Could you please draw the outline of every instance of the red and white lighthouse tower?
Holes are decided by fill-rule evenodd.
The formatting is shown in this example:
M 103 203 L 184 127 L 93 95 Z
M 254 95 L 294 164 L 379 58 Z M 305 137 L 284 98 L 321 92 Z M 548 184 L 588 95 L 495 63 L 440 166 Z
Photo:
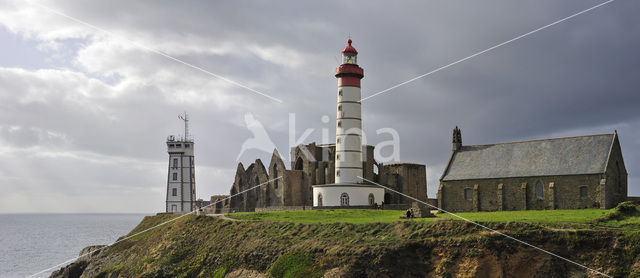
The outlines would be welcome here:
M 337 115 L 336 122 L 335 183 L 363 183 L 359 177 L 363 177 L 362 141 L 361 102 L 361 88 L 360 84 L 361 80 L 364 76 L 364 71 L 357 63 L 357 50 L 351 45 L 353 40 L 349 39 L 348 44 L 342 52 L 342 63 L 336 70 L 335 76 L 338 80 Z
M 335 180 L 334 184 L 327 184 L 313 185 L 313 206 L 326 208 L 337 207 L 367 207 L 384 199 L 384 189 L 376 185 L 364 183 L 359 177 L 363 177 L 362 133 L 361 110 L 361 91 L 360 82 L 364 75 L 364 71 L 357 63 L 357 50 L 352 46 L 352 42 L 349 38 L 348 44 L 342 52 L 342 63 L 336 70 L 335 75 L 338 80 L 337 115 L 336 122 Z

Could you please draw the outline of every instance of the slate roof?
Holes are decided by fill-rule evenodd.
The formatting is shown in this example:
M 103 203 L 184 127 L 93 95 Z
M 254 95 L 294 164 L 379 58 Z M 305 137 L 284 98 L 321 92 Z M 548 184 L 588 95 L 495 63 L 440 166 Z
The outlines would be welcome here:
M 478 179 L 539 176 L 590 174 L 597 174 L 604 173 L 610 150 L 616 133 L 612 134 L 592 135 L 587 136 L 549 139 L 528 141 L 485 145 L 462 146 L 461 150 L 454 152 L 441 180 L 444 181 Z

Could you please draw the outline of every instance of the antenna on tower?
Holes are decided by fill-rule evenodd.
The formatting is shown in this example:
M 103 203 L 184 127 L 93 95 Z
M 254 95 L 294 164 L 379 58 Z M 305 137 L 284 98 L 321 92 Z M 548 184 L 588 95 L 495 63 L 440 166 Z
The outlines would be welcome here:
M 185 130 L 184 135 L 184 139 L 185 141 L 189 141 L 189 131 L 188 124 L 189 120 L 187 112 L 185 110 L 184 115 L 179 115 L 178 118 L 184 121 L 184 128 Z

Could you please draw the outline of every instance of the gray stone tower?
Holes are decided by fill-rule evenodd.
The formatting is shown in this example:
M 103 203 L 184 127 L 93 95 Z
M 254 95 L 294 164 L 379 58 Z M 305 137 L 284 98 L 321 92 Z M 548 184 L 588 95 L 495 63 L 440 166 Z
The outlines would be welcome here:
M 185 127 L 184 137 L 180 138 L 173 135 L 168 136 L 166 144 L 169 158 L 166 205 L 166 212 L 179 213 L 185 213 L 190 212 L 196 209 L 195 169 L 194 160 L 194 140 L 189 136 L 188 127 L 188 116 L 185 111 L 184 115 L 180 115 L 179 118 L 184 121 Z

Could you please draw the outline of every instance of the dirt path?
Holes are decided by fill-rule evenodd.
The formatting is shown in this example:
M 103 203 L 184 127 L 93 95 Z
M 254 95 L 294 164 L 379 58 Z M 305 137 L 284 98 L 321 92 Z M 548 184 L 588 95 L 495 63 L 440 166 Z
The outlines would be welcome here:
M 207 214 L 207 216 L 216 217 L 226 220 L 231 221 L 241 221 L 241 220 L 228 217 L 223 214 Z

